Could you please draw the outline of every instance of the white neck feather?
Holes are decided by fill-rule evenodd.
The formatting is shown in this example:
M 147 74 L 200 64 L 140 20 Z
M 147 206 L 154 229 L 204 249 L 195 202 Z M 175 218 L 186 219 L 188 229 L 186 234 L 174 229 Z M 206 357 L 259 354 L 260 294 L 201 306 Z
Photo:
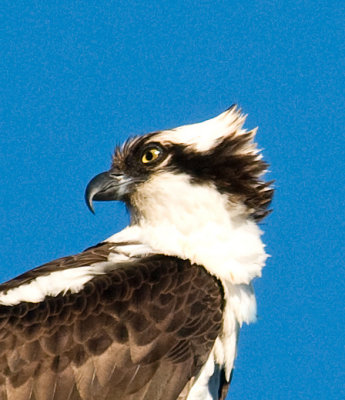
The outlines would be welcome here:
M 117 240 L 123 235 L 127 238 L 132 237 L 149 246 L 154 252 L 179 257 L 204 266 L 207 270 L 224 282 L 235 284 L 248 284 L 255 277 L 260 276 L 267 256 L 264 250 L 264 246 L 260 238 L 262 233 L 254 221 L 247 218 L 244 206 L 229 204 L 227 196 L 220 194 L 212 185 L 203 185 L 191 184 L 187 175 L 166 173 L 162 173 L 143 183 L 133 198 L 134 206 L 140 210 L 140 218 L 138 223 L 127 228 L 122 232 L 108 239 L 109 241 Z

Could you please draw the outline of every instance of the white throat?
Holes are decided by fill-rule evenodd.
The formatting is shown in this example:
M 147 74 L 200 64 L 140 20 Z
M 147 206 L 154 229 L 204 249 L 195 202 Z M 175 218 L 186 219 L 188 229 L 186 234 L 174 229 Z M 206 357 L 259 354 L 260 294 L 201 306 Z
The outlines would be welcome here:
M 132 236 L 137 240 L 149 246 L 154 252 L 179 257 L 204 266 L 207 270 L 224 282 L 235 284 L 249 284 L 252 279 L 261 275 L 261 271 L 267 257 L 260 237 L 262 233 L 254 221 L 247 218 L 245 207 L 237 204 L 230 205 L 226 196 L 221 194 L 212 185 L 205 185 L 191 184 L 188 176 L 183 174 L 176 174 L 162 172 L 141 185 L 137 192 L 132 198 L 134 204 L 140 211 L 141 216 L 138 223 L 127 228 L 122 232 L 108 239 L 119 241 L 118 235 Z

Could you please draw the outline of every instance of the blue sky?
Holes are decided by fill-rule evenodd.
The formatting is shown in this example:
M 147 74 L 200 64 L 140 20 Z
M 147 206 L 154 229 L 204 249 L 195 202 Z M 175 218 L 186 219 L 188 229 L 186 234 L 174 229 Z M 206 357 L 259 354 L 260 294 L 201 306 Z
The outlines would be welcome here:
M 75 253 L 102 240 L 126 225 L 128 218 L 122 204 L 96 204 L 96 217 L 89 213 L 84 203 L 84 189 L 90 178 L 108 168 L 114 146 L 130 135 L 201 121 L 216 115 L 237 102 L 248 115 L 246 128 L 259 127 L 257 139 L 266 159 L 271 165 L 269 178 L 276 180 L 276 192 L 273 204 L 274 212 L 262 225 L 270 258 L 261 279 L 255 282 L 258 301 L 258 322 L 243 329 L 240 336 L 239 353 L 229 399 L 341 399 L 345 397 L 344 305 L 345 301 L 344 281 L 345 113 L 344 108 L 345 74 L 344 1 L 161 1 L 11 1 L 3 0 L 4 20 L 1 24 L 5 39 L 1 47 L 2 121 L 0 140 L 0 219 L 0 280 L 6 280 L 26 270 L 58 257 Z

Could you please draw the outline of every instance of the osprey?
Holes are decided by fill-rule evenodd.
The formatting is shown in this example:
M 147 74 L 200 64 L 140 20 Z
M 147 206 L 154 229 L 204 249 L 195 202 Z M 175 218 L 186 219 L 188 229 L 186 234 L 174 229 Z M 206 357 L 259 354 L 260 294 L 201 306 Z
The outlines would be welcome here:
M 55 260 L 23 274 L 0 286 L 0 400 L 176 400 L 225 399 L 236 354 L 240 325 L 255 320 L 256 304 L 251 281 L 260 275 L 266 259 L 258 222 L 267 215 L 273 191 L 262 177 L 267 168 L 253 140 L 256 130 L 248 131 L 242 128 L 245 118 L 234 105 L 219 116 L 204 122 L 131 138 L 121 147 L 116 148 L 110 170 L 98 175 L 88 183 L 85 196 L 88 206 L 93 211 L 93 201 L 123 200 L 130 211 L 131 223 L 125 229 L 79 254 Z

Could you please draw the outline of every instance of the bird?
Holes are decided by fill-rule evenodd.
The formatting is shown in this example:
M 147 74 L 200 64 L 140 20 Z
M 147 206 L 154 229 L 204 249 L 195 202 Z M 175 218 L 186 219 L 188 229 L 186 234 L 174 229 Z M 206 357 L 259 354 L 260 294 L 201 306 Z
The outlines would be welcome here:
M 255 141 L 256 128 L 249 131 L 243 127 L 246 117 L 236 104 L 217 116 L 202 122 L 131 137 L 115 149 L 110 169 L 94 177 L 86 187 L 85 198 L 87 206 L 94 213 L 94 201 L 123 201 L 130 214 L 130 224 L 119 232 L 78 254 L 51 261 L 0 285 L 0 400 L 205 400 L 226 399 L 232 375 L 241 325 L 255 321 L 257 307 L 252 281 L 260 276 L 267 259 L 260 223 L 270 212 L 269 206 L 273 195 L 272 181 L 265 181 L 268 164 L 264 161 Z

